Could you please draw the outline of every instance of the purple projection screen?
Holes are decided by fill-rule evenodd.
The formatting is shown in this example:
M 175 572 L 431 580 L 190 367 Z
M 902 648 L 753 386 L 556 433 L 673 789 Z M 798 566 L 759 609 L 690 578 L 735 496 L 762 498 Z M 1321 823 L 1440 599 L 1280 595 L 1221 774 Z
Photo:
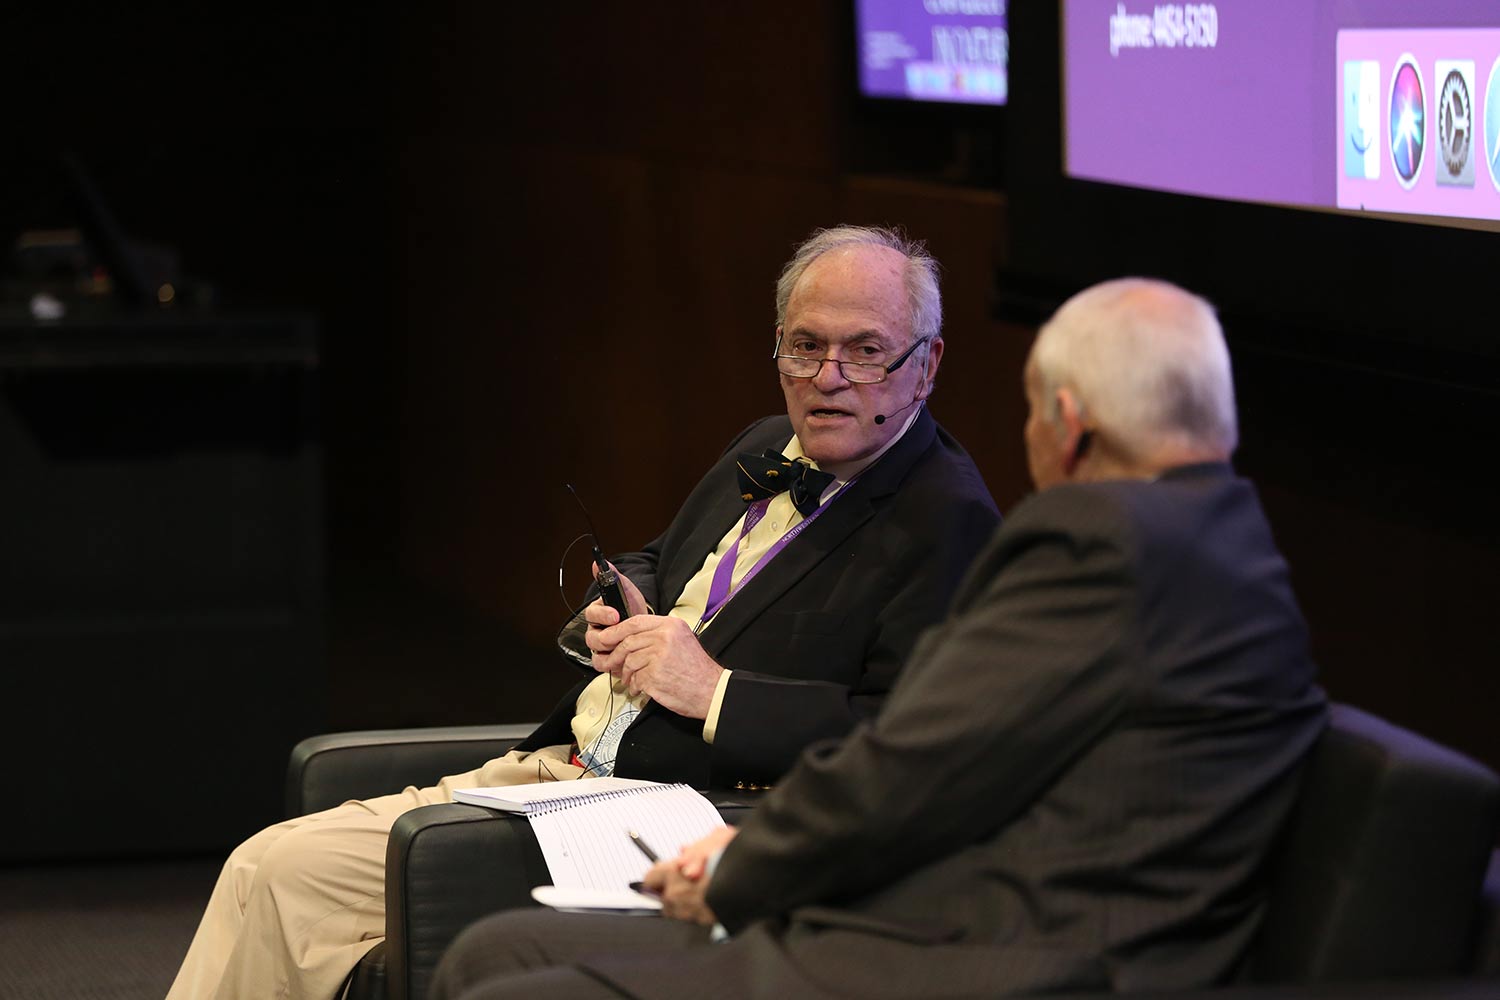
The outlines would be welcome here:
M 1008 37 L 1005 14 L 1006 0 L 857 0 L 856 21 L 860 92 L 866 96 L 970 104 L 1004 104 L 1007 96 Z
M 1138 0 L 1063 0 L 1064 169 L 1075 178 L 1216 198 L 1424 218 L 1428 221 L 1500 220 L 1500 4 L 1493 0 L 1224 0 L 1201 3 L 1157 3 Z

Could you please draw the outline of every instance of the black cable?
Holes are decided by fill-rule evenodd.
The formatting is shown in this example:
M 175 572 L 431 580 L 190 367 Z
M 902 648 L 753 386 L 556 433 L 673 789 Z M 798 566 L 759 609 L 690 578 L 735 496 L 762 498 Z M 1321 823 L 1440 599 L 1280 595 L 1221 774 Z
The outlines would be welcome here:
M 565 549 L 560 559 L 558 570 L 558 582 L 560 598 L 569 611 L 570 619 L 577 616 L 589 602 L 585 593 L 585 601 L 576 608 L 572 606 L 566 597 L 563 581 L 564 573 L 564 565 L 571 550 L 578 542 L 591 537 L 587 532 L 576 537 Z
M 612 681 L 608 686 L 610 694 L 605 719 L 591 745 L 580 750 L 577 756 L 581 762 L 585 753 L 591 754 L 598 749 L 602 741 L 603 736 L 614 720 L 614 707 L 615 693 Z M 606 766 L 612 774 L 615 758 L 610 760 L 586 766 L 583 771 L 578 777 L 582 778 L 591 770 L 598 770 L 602 775 Z

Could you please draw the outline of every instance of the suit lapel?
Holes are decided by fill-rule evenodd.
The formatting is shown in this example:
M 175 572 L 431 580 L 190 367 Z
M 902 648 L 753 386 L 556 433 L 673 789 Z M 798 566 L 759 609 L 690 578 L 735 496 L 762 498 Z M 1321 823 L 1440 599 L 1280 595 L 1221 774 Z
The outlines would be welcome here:
M 935 422 L 925 408 L 907 432 L 881 459 L 835 497 L 823 514 L 735 594 L 700 637 L 705 651 L 714 657 L 796 583 L 816 567 L 875 514 L 878 503 L 896 491 L 917 459 L 927 452 L 937 434 Z M 701 551 L 705 558 L 733 521 L 721 525 L 705 546 L 697 546 L 698 532 L 694 532 L 695 551 Z

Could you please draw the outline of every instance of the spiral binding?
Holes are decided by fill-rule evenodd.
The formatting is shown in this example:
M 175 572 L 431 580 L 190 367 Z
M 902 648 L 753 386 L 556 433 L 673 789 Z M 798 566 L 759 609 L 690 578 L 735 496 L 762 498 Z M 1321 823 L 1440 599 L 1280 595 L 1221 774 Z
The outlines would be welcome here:
M 689 787 L 682 783 L 674 783 L 666 785 L 655 785 L 605 791 L 590 792 L 564 798 L 529 803 L 525 815 L 532 816 L 543 815 L 573 807 L 642 794 Z

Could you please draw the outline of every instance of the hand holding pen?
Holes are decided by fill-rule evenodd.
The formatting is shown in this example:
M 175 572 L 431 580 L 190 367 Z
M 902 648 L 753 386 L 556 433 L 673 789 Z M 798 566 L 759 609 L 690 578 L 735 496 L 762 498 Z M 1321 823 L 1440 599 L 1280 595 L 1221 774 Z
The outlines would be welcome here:
M 738 833 L 738 827 L 724 826 L 695 843 L 684 848 L 675 859 L 664 862 L 633 832 L 630 837 L 640 851 L 655 862 L 640 884 L 631 886 L 642 892 L 659 896 L 663 904 L 663 914 L 668 917 L 709 926 L 717 923 L 716 917 L 706 903 L 708 861 Z

